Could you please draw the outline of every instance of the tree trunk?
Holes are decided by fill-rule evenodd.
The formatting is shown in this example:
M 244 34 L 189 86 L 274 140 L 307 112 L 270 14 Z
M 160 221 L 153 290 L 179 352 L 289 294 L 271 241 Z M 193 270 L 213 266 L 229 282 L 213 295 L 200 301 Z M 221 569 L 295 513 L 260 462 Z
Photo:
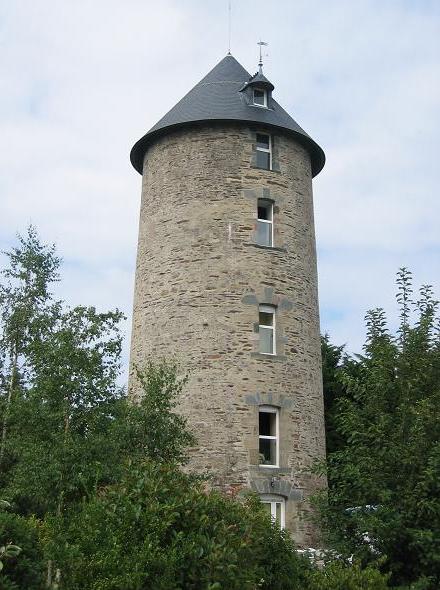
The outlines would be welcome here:
M 47 569 L 46 584 L 46 588 L 51 588 L 52 586 L 52 579 L 53 561 L 51 560 L 50 559 L 47 563 Z
M 61 570 L 58 568 L 57 567 L 55 574 L 55 580 L 53 585 L 53 589 L 56 590 L 57 590 L 60 588 L 61 576 Z
M 53 582 L 52 577 L 53 562 L 49 561 L 51 570 L 49 574 L 47 580 L 47 587 L 53 590 L 59 590 L 61 581 L 61 576 L 62 572 L 60 568 L 55 568 L 55 574 Z M 64 417 L 64 436 L 63 445 L 65 446 L 67 441 L 67 437 L 69 432 L 70 422 L 70 418 L 69 413 L 67 410 Z M 61 518 L 62 514 L 64 499 L 64 492 L 61 488 L 59 495 L 56 511 L 56 517 Z M 61 473 L 61 487 L 62 489 L 63 478 Z

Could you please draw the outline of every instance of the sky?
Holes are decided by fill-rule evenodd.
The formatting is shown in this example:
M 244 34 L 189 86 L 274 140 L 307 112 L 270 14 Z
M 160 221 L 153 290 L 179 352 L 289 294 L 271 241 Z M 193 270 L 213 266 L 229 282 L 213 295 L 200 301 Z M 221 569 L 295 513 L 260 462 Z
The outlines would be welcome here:
M 94 305 L 101 310 L 119 308 L 126 314 L 124 366 L 128 358 L 141 183 L 141 177 L 128 162 L 131 146 L 226 54 L 228 47 L 228 0 L 63 0 L 0 0 L 0 250 L 9 250 L 31 222 L 45 243 L 55 243 L 63 260 L 62 279 L 56 293 L 70 304 Z M 337 344 L 346 344 L 349 352 L 360 352 L 365 337 L 364 316 L 368 309 L 380 306 L 386 310 L 392 327 L 396 325 L 395 274 L 402 265 L 413 271 L 415 287 L 430 283 L 440 297 L 439 165 L 440 139 L 440 2 L 435 0 L 231 0 L 231 52 L 251 74 L 257 70 L 259 39 L 267 42 L 264 71 L 275 86 L 274 97 L 323 148 L 328 159 L 325 168 L 314 181 L 321 328 Z

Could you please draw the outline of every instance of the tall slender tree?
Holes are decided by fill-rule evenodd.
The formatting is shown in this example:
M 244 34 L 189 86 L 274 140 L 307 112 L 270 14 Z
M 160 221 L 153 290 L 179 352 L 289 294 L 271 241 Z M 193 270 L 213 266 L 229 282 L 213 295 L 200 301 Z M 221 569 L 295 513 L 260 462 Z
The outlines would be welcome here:
M 22 382 L 27 379 L 30 369 L 28 361 L 28 349 L 33 340 L 38 337 L 38 329 L 43 323 L 41 318 L 58 306 L 53 302 L 49 286 L 60 279 L 58 272 L 60 260 L 55 253 L 55 247 L 42 244 L 34 227 L 30 226 L 25 236 L 18 236 L 19 245 L 6 254 L 9 264 L 1 273 L 3 280 L 0 284 L 0 348 L 1 370 L 0 378 L 1 410 L 0 469 L 3 465 L 7 446 L 8 423 L 15 392 L 22 386 Z

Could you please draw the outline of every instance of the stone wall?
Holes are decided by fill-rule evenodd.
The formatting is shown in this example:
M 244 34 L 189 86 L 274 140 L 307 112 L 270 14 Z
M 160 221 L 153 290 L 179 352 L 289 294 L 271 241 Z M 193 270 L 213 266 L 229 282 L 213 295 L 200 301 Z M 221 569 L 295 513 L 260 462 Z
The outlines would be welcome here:
M 286 524 L 300 545 L 313 543 L 314 527 L 304 518 L 309 494 L 324 483 L 306 473 L 314 460 L 325 453 L 315 244 L 310 159 L 305 149 L 286 134 L 273 134 L 274 171 L 255 169 L 255 142 L 257 129 L 239 124 L 224 124 L 175 131 L 157 140 L 147 152 L 144 164 L 134 305 L 131 362 L 141 366 L 147 358 L 176 356 L 190 372 L 190 379 L 181 403 L 181 411 L 187 416 L 198 440 L 193 463 L 199 471 L 209 471 L 215 475 L 214 484 L 232 493 L 249 487 L 261 493 L 279 494 L 286 499 Z M 278 407 L 280 419 L 280 468 L 270 468 L 258 466 L 258 409 L 263 403 Z M 258 304 L 276 305 L 277 356 L 259 354 Z M 274 201 L 274 248 L 264 248 L 255 243 L 258 197 Z M 130 384 L 131 394 L 137 394 L 134 378 Z M 258 132 L 270 132 L 259 126 Z

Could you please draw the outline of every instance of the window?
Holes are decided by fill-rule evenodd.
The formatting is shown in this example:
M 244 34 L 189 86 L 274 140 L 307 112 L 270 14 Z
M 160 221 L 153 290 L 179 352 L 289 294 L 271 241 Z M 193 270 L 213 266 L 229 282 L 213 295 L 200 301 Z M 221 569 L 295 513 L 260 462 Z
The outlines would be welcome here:
M 272 168 L 271 138 L 270 135 L 257 133 L 256 136 L 256 167 L 264 169 L 271 170 Z
M 262 199 L 258 199 L 257 208 L 257 243 L 260 245 L 271 247 L 273 246 L 273 202 Z
M 277 496 L 265 496 L 261 496 L 261 501 L 268 512 L 271 516 L 273 521 L 277 523 L 280 528 L 285 528 L 285 502 L 284 498 Z
M 267 109 L 267 91 L 259 89 L 254 89 L 253 92 L 253 104 L 257 106 L 266 107 Z
M 260 406 L 259 411 L 259 446 L 260 466 L 267 467 L 278 467 L 279 463 L 279 412 L 277 408 L 270 406 Z
M 260 353 L 265 354 L 276 355 L 275 327 L 275 307 L 268 305 L 259 305 L 259 349 Z

